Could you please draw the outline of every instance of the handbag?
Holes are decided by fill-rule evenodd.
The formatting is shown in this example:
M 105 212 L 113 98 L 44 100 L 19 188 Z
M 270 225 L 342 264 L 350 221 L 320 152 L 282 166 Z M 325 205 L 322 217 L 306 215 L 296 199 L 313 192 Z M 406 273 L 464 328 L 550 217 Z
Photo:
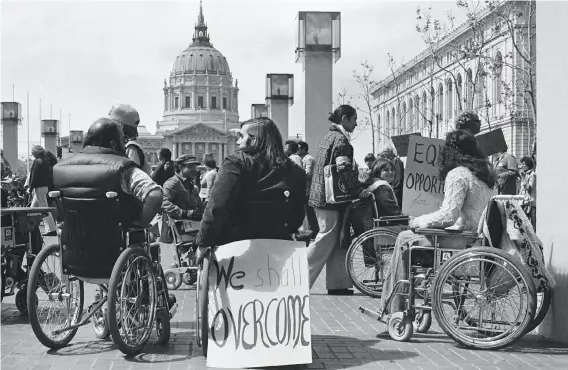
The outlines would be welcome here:
M 325 197 L 326 203 L 331 204 L 335 204 L 340 203 L 349 202 L 358 198 L 358 197 L 351 194 L 348 189 L 346 189 L 345 185 L 340 182 L 337 170 L 337 164 L 331 164 L 335 150 L 336 145 L 334 141 L 334 143 L 330 157 L 330 164 L 324 166 L 324 179 Z

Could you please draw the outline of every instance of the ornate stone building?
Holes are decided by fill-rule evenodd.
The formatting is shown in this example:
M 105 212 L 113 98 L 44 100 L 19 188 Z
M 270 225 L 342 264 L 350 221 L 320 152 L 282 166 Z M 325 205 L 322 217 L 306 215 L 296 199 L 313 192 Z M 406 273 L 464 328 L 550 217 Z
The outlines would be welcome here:
M 164 108 L 163 119 L 157 122 L 155 135 L 151 135 L 144 127 L 139 127 L 139 140 L 146 151 L 149 160 L 153 165 L 157 163 L 157 151 L 164 146 L 172 151 L 173 159 L 183 154 L 194 154 L 200 161 L 204 153 L 210 152 L 216 155 L 219 165 L 225 156 L 235 151 L 237 137 L 229 130 L 240 128 L 238 109 L 238 80 L 234 81 L 226 58 L 211 44 L 201 5 L 191 44 L 176 57 L 170 75 L 164 82 Z
M 530 153 L 535 137 L 535 127 L 527 90 L 531 88 L 528 73 L 534 76 L 536 55 L 535 40 L 536 28 L 534 8 L 529 8 L 529 2 L 501 1 L 495 8 L 487 7 L 479 15 L 475 30 L 468 21 L 458 27 L 433 47 L 424 51 L 379 82 L 372 93 L 375 99 L 380 134 L 374 138 L 378 152 L 393 146 L 390 136 L 419 132 L 424 136 L 444 138 L 446 133 L 456 128 L 454 122 L 461 109 L 475 109 L 482 120 L 482 132 L 502 128 L 509 150 L 518 159 Z M 503 15 L 511 14 L 510 26 L 515 32 L 509 32 L 503 23 Z M 522 56 L 515 48 L 522 50 Z M 467 56 L 476 53 L 477 57 Z

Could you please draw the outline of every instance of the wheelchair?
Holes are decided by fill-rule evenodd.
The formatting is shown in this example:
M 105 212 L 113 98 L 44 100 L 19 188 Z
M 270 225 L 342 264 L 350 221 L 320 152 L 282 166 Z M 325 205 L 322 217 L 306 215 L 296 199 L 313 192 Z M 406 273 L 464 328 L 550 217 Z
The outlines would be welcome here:
M 374 196 L 372 196 L 373 224 L 373 228 L 363 233 L 353 240 L 347 252 L 345 262 L 346 270 L 354 286 L 365 295 L 376 298 L 381 298 L 382 287 L 385 275 L 389 267 L 396 239 L 400 232 L 408 229 L 409 217 L 404 215 L 396 216 L 379 217 Z
M 148 341 L 155 324 L 159 345 L 168 343 L 170 336 L 170 321 L 177 309 L 176 300 L 169 297 L 160 263 L 160 243 L 151 243 L 150 233 L 147 228 L 122 225 L 120 219 L 120 206 L 117 193 L 108 191 L 105 197 L 87 199 L 69 197 L 57 191 L 50 192 L 50 197 L 55 198 L 63 220 L 62 227 L 58 230 L 59 244 L 49 245 L 38 254 L 31 269 L 27 293 L 27 300 L 30 323 L 37 338 L 44 346 L 53 349 L 63 348 L 72 340 L 78 329 L 92 321 L 95 334 L 98 338 L 106 338 L 110 336 L 121 352 L 127 355 L 139 354 Z M 93 302 L 84 313 L 84 283 L 99 285 Z M 44 293 L 39 289 L 42 285 L 47 288 Z M 44 275 L 50 275 L 51 279 L 44 279 Z
M 197 280 L 197 273 L 198 267 L 196 263 L 194 241 L 197 234 L 200 228 L 201 222 L 193 220 L 176 220 L 163 213 L 162 217 L 165 218 L 173 238 L 175 249 L 173 256 L 174 258 L 174 263 L 170 268 L 165 271 L 165 280 L 169 290 L 176 290 L 181 286 L 182 282 L 187 285 L 194 285 Z
M 539 325 L 547 311 L 550 300 L 550 291 L 542 293 L 541 305 L 537 308 L 537 291 L 533 280 L 526 267 L 518 260 L 499 248 L 488 247 L 488 237 L 493 239 L 493 235 L 485 235 L 474 232 L 464 232 L 445 229 L 415 229 L 414 234 L 428 236 L 433 246 L 412 245 L 409 249 L 407 261 L 409 278 L 397 281 L 385 304 L 386 310 L 378 313 L 360 306 L 359 311 L 387 324 L 389 336 L 396 341 L 408 341 L 414 332 L 427 333 L 432 322 L 432 311 L 442 330 L 457 343 L 470 348 L 492 350 L 500 349 L 508 346 Z M 404 301 L 404 310 L 390 314 L 388 310 L 396 296 Z M 495 196 L 490 200 L 519 200 L 519 196 Z M 425 252 L 431 257 L 413 258 Z

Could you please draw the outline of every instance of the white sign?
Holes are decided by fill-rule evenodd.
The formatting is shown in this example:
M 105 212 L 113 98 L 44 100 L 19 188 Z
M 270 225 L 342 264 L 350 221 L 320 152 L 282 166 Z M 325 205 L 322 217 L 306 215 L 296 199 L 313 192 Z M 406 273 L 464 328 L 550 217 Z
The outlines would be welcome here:
M 444 182 L 439 180 L 436 162 L 441 149 L 444 144 L 443 140 L 417 136 L 410 136 L 403 188 L 403 198 L 402 213 L 411 216 L 419 216 L 433 212 L 439 209 L 443 200 L 444 194 Z
M 312 363 L 309 293 L 309 278 L 307 257 L 305 244 L 292 241 L 257 239 L 235 242 L 219 247 L 215 254 L 217 260 L 213 263 L 209 279 L 209 334 L 207 367 L 241 368 L 275 366 Z

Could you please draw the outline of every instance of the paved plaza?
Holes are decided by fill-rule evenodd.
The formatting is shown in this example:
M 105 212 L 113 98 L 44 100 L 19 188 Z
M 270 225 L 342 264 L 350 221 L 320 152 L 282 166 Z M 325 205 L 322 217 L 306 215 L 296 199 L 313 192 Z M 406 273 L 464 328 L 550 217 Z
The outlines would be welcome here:
M 568 346 L 554 344 L 535 335 L 528 335 L 512 347 L 502 351 L 475 351 L 461 348 L 451 340 L 435 325 L 428 334 L 415 334 L 410 342 L 402 343 L 391 340 L 386 332 L 386 326 L 363 315 L 358 310 L 358 306 L 375 307 L 379 302 L 358 293 L 351 297 L 325 295 L 325 276 L 322 275 L 312 291 L 311 301 L 313 360 L 312 365 L 289 367 L 294 368 L 332 369 L 338 368 L 415 369 L 535 369 L 568 369 Z M 58 351 L 48 351 L 35 337 L 25 316 L 20 315 L 14 303 L 14 297 L 7 297 L 1 305 L 1 370 L 18 369 L 71 369 L 75 370 L 96 369 L 126 370 L 131 369 L 196 369 L 205 368 L 205 360 L 196 344 L 194 317 L 195 288 L 184 285 L 176 292 L 179 309 L 172 322 L 172 334 L 169 346 L 157 347 L 155 331 L 143 354 L 130 358 L 125 357 L 111 342 L 96 339 L 90 324 L 80 329 L 69 346 Z M 86 284 L 85 305 L 92 303 L 94 286 Z M 165 266 L 171 259 L 171 249 L 165 247 L 162 252 Z

